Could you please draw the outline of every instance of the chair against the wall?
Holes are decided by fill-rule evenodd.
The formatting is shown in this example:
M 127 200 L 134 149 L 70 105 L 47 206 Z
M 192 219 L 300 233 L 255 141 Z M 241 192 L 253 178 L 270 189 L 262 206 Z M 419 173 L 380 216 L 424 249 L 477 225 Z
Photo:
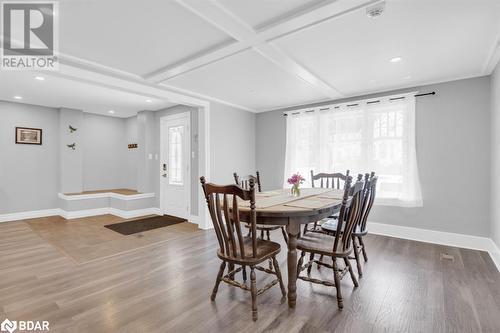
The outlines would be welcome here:
M 214 228 L 219 244 L 217 255 L 222 262 L 217 276 L 215 285 L 210 299 L 214 301 L 221 281 L 251 292 L 252 300 L 252 319 L 256 321 L 258 317 L 257 308 L 257 296 L 279 283 L 283 296 L 287 296 L 276 257 L 280 250 L 280 245 L 274 242 L 258 239 L 256 225 L 255 196 L 254 179 L 249 180 L 249 190 L 243 189 L 236 185 L 222 186 L 205 182 L 205 177 L 200 177 L 201 182 Z M 250 237 L 243 237 L 238 206 L 238 199 L 250 202 L 249 222 L 251 233 Z M 277 278 L 259 290 L 257 290 L 255 269 L 262 271 L 269 274 L 274 274 Z M 246 266 L 250 267 L 250 286 L 246 285 L 245 277 L 243 283 L 235 281 L 235 274 L 243 270 Z M 258 265 L 267 260 L 272 260 L 274 270 L 265 268 Z M 228 265 L 228 272 L 224 275 L 226 265 Z M 234 270 L 235 265 L 241 266 Z
M 337 232 L 334 237 L 325 233 L 315 232 L 309 232 L 303 235 L 297 241 L 297 249 L 301 251 L 301 255 L 299 261 L 297 270 L 298 274 L 298 279 L 327 286 L 335 286 L 337 293 L 337 301 L 339 309 L 343 309 L 343 302 L 340 281 L 348 270 L 355 288 L 359 285 L 348 258 L 353 253 L 352 240 L 352 233 L 361 212 L 361 196 L 363 188 L 363 182 L 357 182 L 351 187 L 352 178 L 350 176 L 346 179 L 344 192 L 338 220 Z M 312 278 L 310 274 L 310 268 L 313 263 L 328 268 L 333 269 L 333 275 L 334 281 Z M 303 263 L 306 253 L 311 254 L 313 258 L 315 254 L 326 257 L 332 258 L 332 264 L 325 262 L 321 259 L 317 259 L 309 260 L 304 266 Z M 345 268 L 340 268 L 337 262 L 340 259 L 344 261 Z M 301 272 L 307 269 L 307 276 L 300 275 Z

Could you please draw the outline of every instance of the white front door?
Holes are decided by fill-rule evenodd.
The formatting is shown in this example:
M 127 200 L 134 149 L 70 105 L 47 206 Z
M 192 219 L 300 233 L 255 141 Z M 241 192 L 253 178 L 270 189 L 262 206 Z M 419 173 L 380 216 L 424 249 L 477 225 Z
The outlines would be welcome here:
M 161 194 L 160 198 L 161 202 L 161 209 L 164 214 L 172 215 L 184 218 L 189 218 L 190 212 L 190 128 L 189 130 L 190 117 L 189 113 L 182 113 L 161 118 L 161 163 L 160 168 Z

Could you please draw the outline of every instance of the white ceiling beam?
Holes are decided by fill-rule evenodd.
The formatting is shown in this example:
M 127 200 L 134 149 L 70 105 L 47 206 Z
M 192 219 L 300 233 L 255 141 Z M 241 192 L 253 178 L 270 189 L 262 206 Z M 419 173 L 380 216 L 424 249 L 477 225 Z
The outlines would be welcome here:
M 302 30 L 307 29 L 330 20 L 337 18 L 352 12 L 382 1 L 380 0 L 338 0 L 321 6 L 314 7 L 309 10 L 303 11 L 290 16 L 261 28 L 258 32 L 261 37 L 267 41 L 271 41 L 280 37 L 295 33 Z
M 177 2 L 206 21 L 217 27 L 239 42 L 239 44 L 233 47 L 233 52 L 239 45 L 241 50 L 250 46 L 260 54 L 289 73 L 301 79 L 317 89 L 324 95 L 329 98 L 333 99 L 341 97 L 342 93 L 297 62 L 281 50 L 276 47 L 268 44 L 269 36 L 261 35 L 217 1 L 177 0 Z M 195 69 L 185 64 L 182 64 L 176 68 L 170 68 L 169 72 L 178 75 L 185 71 Z M 345 9 L 347 5 L 335 7 L 335 13 L 338 13 L 339 9 Z M 315 23 L 310 21 L 301 21 L 302 24 L 309 25 Z M 213 55 L 204 55 L 202 60 L 206 60 Z M 156 78 L 160 76 L 168 78 L 160 72 Z M 347 3 L 347 0 L 337 0 L 343 3 Z M 201 62 L 196 62 L 197 67 L 200 67 Z M 313 14 L 309 18 L 317 19 Z M 358 5 L 359 0 L 354 0 Z M 330 16 L 334 15 L 330 12 Z
M 209 64 L 246 50 L 250 48 L 251 46 L 247 44 L 238 42 L 234 42 L 226 46 L 215 49 L 212 49 L 193 57 L 181 61 L 175 64 L 162 68 L 144 76 L 144 79 L 153 82 L 158 83 Z

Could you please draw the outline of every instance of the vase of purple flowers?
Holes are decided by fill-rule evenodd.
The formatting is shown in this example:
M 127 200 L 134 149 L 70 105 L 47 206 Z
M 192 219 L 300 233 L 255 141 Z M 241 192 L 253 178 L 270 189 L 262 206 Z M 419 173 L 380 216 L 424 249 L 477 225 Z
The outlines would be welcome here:
M 298 173 L 294 174 L 286 181 L 291 185 L 292 185 L 291 191 L 292 195 L 297 197 L 300 196 L 300 186 L 304 181 L 305 179 Z

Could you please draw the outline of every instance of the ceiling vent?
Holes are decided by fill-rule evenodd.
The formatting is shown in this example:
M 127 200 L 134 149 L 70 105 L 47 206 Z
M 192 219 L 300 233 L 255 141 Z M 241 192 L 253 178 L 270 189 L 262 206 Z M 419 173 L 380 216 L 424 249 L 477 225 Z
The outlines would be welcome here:
M 383 13 L 385 9 L 385 1 L 383 1 L 373 5 L 366 8 L 366 15 L 371 18 L 376 18 L 380 17 Z

